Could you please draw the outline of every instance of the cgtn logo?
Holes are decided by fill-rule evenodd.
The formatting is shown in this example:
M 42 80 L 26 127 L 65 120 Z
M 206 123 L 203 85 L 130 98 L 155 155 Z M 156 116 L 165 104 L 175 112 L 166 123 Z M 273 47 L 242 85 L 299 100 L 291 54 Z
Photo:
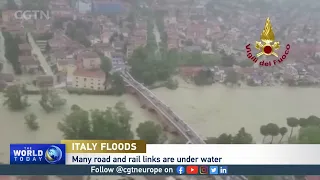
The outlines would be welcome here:
M 56 145 L 48 144 L 11 144 L 10 147 L 10 164 L 65 164 L 65 145 L 61 144 L 54 144 Z
M 272 66 L 281 63 L 286 59 L 289 54 L 291 46 L 288 43 L 285 47 L 285 52 L 279 57 L 276 51 L 280 49 L 280 42 L 276 42 L 275 40 L 275 36 L 273 32 L 271 23 L 270 18 L 267 18 L 263 31 L 260 38 L 262 42 L 260 42 L 256 41 L 255 46 L 256 50 L 261 51 L 254 56 L 251 49 L 251 43 L 246 46 L 247 58 L 255 63 L 259 63 L 260 66 Z M 263 55 L 266 56 L 272 56 L 277 58 L 278 59 L 270 60 L 264 60 L 266 59 L 259 61 L 259 59 L 258 58 Z
M 46 20 L 50 19 L 51 15 L 50 17 L 50 13 L 49 11 L 35 10 L 23 10 L 25 11 L 18 10 L 20 11 L 15 11 L 14 16 L 16 19 L 21 20 L 32 20 L 30 19 L 37 20 L 39 19 Z

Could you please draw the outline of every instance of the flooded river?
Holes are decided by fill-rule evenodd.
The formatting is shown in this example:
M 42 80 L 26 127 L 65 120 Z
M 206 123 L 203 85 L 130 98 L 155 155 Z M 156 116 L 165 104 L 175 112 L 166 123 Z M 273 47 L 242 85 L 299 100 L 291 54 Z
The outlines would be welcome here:
M 202 87 L 198 87 L 184 83 L 180 83 L 180 88 L 176 90 L 168 90 L 164 88 L 152 90 L 156 95 L 165 102 L 195 130 L 203 137 L 214 136 L 218 136 L 223 132 L 235 134 L 241 127 L 245 127 L 248 132 L 252 134 L 256 142 L 261 142 L 262 138 L 260 134 L 260 126 L 269 123 L 275 123 L 281 126 L 286 126 L 286 117 L 306 117 L 312 115 L 320 116 L 320 97 L 319 95 L 320 89 L 312 88 L 299 88 L 277 87 L 251 87 L 229 88 L 221 85 L 217 85 Z
M 126 95 L 119 97 L 106 96 L 70 95 L 66 94 L 60 95 L 67 99 L 67 105 L 65 109 L 60 111 L 54 112 L 47 114 L 38 103 L 40 96 L 36 95 L 29 96 L 29 101 L 32 105 L 28 109 L 23 112 L 12 112 L 2 105 L 3 99 L 3 94 L 0 93 L 0 129 L 1 133 L 0 140 L 1 144 L 0 151 L 0 162 L 8 162 L 9 160 L 8 152 L 9 152 L 9 143 L 59 143 L 62 138 L 62 133 L 57 128 L 57 123 L 63 119 L 65 115 L 69 112 L 70 108 L 74 103 L 85 109 L 104 109 L 107 107 L 112 107 L 119 101 L 123 101 L 128 109 L 133 112 L 132 128 L 134 132 L 140 122 L 143 122 L 149 120 L 156 120 L 148 112 L 141 108 L 139 103 L 132 95 Z M 28 112 L 34 112 L 38 116 L 38 120 L 40 127 L 38 131 L 34 132 L 31 131 L 26 127 L 24 117 Z
M 224 132 L 235 134 L 242 126 L 254 136 L 256 142 L 261 142 L 262 138 L 259 131 L 260 126 L 271 122 L 276 123 L 280 126 L 286 126 L 286 118 L 290 116 L 301 117 L 306 117 L 310 115 L 315 115 L 320 116 L 320 102 L 319 89 L 311 88 L 264 87 L 250 87 L 230 88 L 219 85 L 215 85 L 207 87 L 197 87 L 189 84 L 181 83 L 177 90 L 169 90 L 165 88 L 160 88 L 152 91 L 165 102 L 199 133 L 202 137 L 217 136 Z M 134 131 L 140 122 L 156 119 L 148 112 L 141 108 L 139 103 L 132 95 L 125 95 L 121 97 L 76 95 L 72 95 L 64 94 L 63 97 L 67 99 L 68 103 L 68 107 L 64 110 L 47 114 L 40 106 L 38 102 L 41 96 L 29 96 L 29 101 L 33 104 L 24 112 L 10 112 L 6 107 L 0 106 L 0 128 L 2 136 L 0 138 L 2 145 L 0 148 L 0 161 L 8 162 L 9 143 L 52 143 L 59 142 L 62 138 L 62 134 L 57 128 L 57 123 L 62 120 L 69 110 L 71 105 L 76 104 L 85 109 L 103 109 L 107 107 L 112 107 L 116 102 L 121 101 L 125 102 L 127 108 L 133 112 L 133 117 L 132 126 Z M 24 115 L 29 112 L 33 112 L 38 116 L 40 128 L 37 132 L 32 132 L 24 125 Z M 3 101 L 3 96 L 1 93 L 0 98 L 1 105 Z

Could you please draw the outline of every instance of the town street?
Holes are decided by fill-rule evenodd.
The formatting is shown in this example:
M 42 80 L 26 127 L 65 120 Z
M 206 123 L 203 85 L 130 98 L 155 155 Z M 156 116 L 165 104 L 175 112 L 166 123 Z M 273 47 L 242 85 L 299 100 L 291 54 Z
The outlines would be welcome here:
M 30 32 L 28 34 L 28 39 L 30 44 L 32 48 L 32 54 L 35 54 L 41 65 L 46 75 L 49 75 L 54 76 L 54 72 L 53 74 L 51 67 L 47 64 L 49 63 L 47 62 L 45 57 L 43 55 L 40 49 L 33 38 Z
M 157 51 L 159 51 L 160 47 L 160 45 L 161 39 L 159 30 L 156 23 L 154 23 L 153 34 L 154 32 L 156 43 L 157 43 L 157 47 L 158 47 Z

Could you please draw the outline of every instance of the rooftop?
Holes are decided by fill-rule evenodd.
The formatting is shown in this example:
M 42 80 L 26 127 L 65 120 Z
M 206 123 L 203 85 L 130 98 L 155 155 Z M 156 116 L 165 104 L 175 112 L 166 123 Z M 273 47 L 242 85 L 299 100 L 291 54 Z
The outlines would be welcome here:
M 103 71 L 99 70 L 94 70 L 93 72 L 93 70 L 77 69 L 74 73 L 73 75 L 76 76 L 84 77 L 93 78 L 103 78 L 105 77 L 105 73 Z

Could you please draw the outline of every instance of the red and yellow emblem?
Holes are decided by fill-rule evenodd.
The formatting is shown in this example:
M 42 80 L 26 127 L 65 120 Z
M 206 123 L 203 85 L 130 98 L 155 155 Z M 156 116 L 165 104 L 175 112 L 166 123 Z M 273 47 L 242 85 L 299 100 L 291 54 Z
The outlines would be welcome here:
M 262 42 L 260 42 L 256 41 L 256 43 L 255 48 L 261 51 L 261 52 L 256 55 L 258 57 L 262 55 L 270 56 L 271 55 L 278 57 L 278 56 L 274 51 L 279 49 L 280 47 L 280 42 L 273 42 L 275 41 L 275 37 L 274 33 L 272 29 L 272 25 L 270 19 L 271 18 L 267 18 L 263 31 L 261 34 L 260 38 Z

